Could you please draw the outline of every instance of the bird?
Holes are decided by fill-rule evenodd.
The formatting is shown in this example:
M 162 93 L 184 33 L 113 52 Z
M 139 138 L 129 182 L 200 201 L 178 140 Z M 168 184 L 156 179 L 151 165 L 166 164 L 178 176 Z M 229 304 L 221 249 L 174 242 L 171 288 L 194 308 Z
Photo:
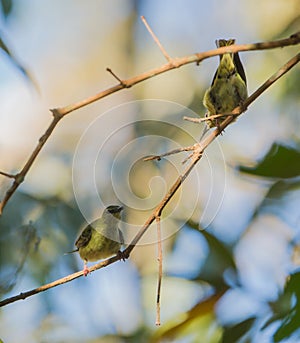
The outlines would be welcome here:
M 118 227 L 118 223 L 121 218 L 121 212 L 124 208 L 121 206 L 115 205 L 111 205 L 106 207 L 101 217 L 92 222 L 84 228 L 75 243 L 76 249 L 67 253 L 79 252 L 80 257 L 84 260 L 84 268 L 83 270 L 84 276 L 87 276 L 90 272 L 87 266 L 87 261 L 96 261 L 107 258 L 115 254 L 119 255 L 119 258 L 125 260 L 124 256 L 120 249 L 124 242 L 124 238 L 122 232 Z
M 208 111 L 205 115 L 206 117 L 218 114 L 229 113 L 236 107 L 241 105 L 248 97 L 246 75 L 238 53 L 226 53 L 220 56 L 219 65 L 214 75 L 211 85 L 204 94 L 203 103 Z M 219 125 L 220 121 L 222 122 L 227 116 L 223 116 L 219 118 L 206 121 L 208 128 L 206 128 L 202 135 L 201 139 L 208 129 Z M 235 44 L 235 39 L 220 39 L 215 41 L 217 48 L 228 46 Z

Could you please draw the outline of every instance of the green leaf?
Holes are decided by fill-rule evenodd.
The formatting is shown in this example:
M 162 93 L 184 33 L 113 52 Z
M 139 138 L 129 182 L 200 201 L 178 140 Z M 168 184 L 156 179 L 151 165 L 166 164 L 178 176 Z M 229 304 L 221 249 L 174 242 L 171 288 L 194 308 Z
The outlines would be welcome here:
M 274 335 L 274 342 L 279 342 L 286 339 L 293 334 L 295 334 L 297 330 L 298 331 L 297 336 L 300 337 L 299 327 L 300 317 L 300 311 L 298 310 L 294 310 L 296 311 L 292 311 L 289 315 L 283 322 L 277 330 Z
M 291 179 L 283 179 L 275 181 L 269 189 L 261 202 L 257 207 L 253 214 L 252 219 L 262 213 L 270 213 L 275 215 L 285 222 L 289 225 L 294 225 L 293 222 L 297 216 L 297 210 L 295 213 L 291 213 L 291 202 L 294 202 L 294 196 L 299 193 L 300 187 L 300 178 L 293 178 Z
M 254 167 L 239 166 L 237 167 L 239 171 L 252 175 L 260 176 L 270 178 L 290 178 L 295 177 L 300 175 L 300 154 L 299 150 L 276 143 L 274 143 L 271 148 L 262 160 Z
M 236 271 L 236 267 L 234 259 L 231 251 L 229 247 L 206 230 L 199 230 L 199 225 L 196 223 L 189 220 L 187 224 L 192 228 L 196 230 L 202 234 L 206 240 L 208 244 L 209 248 L 209 253 L 196 279 L 206 281 L 213 285 L 217 290 L 221 290 L 226 288 L 226 283 L 224 280 L 224 272 L 228 270 Z
M 270 303 L 270 307 L 271 307 L 273 311 L 273 315 L 266 323 L 262 328 L 262 330 L 264 329 L 277 320 L 281 320 L 281 324 L 276 331 L 273 338 L 275 342 L 279 342 L 287 338 L 292 335 L 296 335 L 300 337 L 299 325 L 300 319 L 300 272 L 295 272 L 294 274 L 290 275 L 285 286 L 284 292 L 281 294 L 276 302 Z M 296 303 L 291 300 L 295 299 Z
M 255 318 L 249 318 L 235 325 L 229 327 L 225 327 L 222 339 L 222 343 L 233 343 L 238 342 L 240 338 L 242 338 L 245 334 L 249 332 L 255 320 Z
M 11 13 L 13 6 L 13 1 L 11 0 L 1 0 L 2 10 L 3 13 L 5 17 L 9 17 L 7 16 Z
M 214 314 L 213 307 L 206 311 L 196 314 L 190 315 L 190 311 L 194 312 L 194 309 L 174 318 L 163 324 L 153 335 L 154 336 L 148 341 L 152 343 L 185 341 L 192 342 L 219 343 L 222 335 L 222 328 L 217 322 Z M 211 302 L 209 298 L 203 302 Z M 214 300 L 212 304 L 216 304 Z M 193 338 L 191 341 L 191 335 Z

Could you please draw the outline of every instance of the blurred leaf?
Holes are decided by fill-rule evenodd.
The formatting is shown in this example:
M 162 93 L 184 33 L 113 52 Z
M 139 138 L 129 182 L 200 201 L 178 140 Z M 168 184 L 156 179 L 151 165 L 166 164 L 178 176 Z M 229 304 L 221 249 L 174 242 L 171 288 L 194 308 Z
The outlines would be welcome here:
M 40 238 L 37 233 L 36 229 L 32 222 L 28 222 L 30 223 L 22 226 L 16 230 L 13 241 L 14 245 L 12 248 L 13 250 L 13 256 L 9 256 L 14 263 L 15 261 L 14 268 L 7 268 L 8 272 L 5 272 L 5 277 L 1 277 L 0 286 L 0 294 L 4 294 L 12 290 L 15 285 L 22 270 L 29 254 L 33 248 L 36 252 L 40 241 Z M 4 245 L 8 243 L 8 241 L 4 241 Z
M 240 338 L 242 338 L 245 334 L 249 332 L 252 327 L 254 322 L 255 322 L 255 318 L 249 318 L 235 325 L 228 327 L 224 328 L 224 333 L 222 339 L 222 343 L 233 343 L 238 342 Z
M 9 14 L 10 14 L 13 7 L 13 1 L 11 0 L 1 0 L 2 10 L 3 13 L 6 18 Z
M 287 179 L 281 180 L 274 182 L 253 214 L 252 219 L 253 220 L 255 216 L 265 212 L 273 214 L 280 218 L 289 225 L 294 225 L 295 216 L 299 216 L 296 211 L 294 215 L 291 212 L 292 204 L 296 198 L 297 200 L 300 189 L 300 178 L 294 178 L 292 179 Z
M 198 275 L 197 280 L 201 280 L 209 282 L 215 289 L 220 290 L 227 288 L 226 283 L 224 280 L 224 272 L 229 270 L 236 271 L 236 267 L 234 259 L 232 253 L 228 247 L 209 232 L 205 230 L 199 230 L 199 224 L 198 224 L 190 220 L 187 223 L 187 225 L 201 233 L 207 241 L 209 248 L 209 253 Z
M 281 294 L 276 302 L 270 303 L 270 307 L 271 307 L 273 311 L 273 315 L 266 323 L 262 329 L 264 329 L 275 321 L 280 320 L 282 321 L 281 324 L 274 334 L 274 342 L 279 342 L 287 338 L 293 334 L 300 337 L 299 325 L 300 319 L 300 272 L 296 272 L 289 277 L 286 283 L 285 288 L 282 294 Z
M 148 328 L 144 326 L 140 326 L 138 330 L 134 332 L 129 335 L 123 335 L 119 334 L 111 335 L 105 335 L 100 338 L 97 339 L 97 343 L 119 343 L 117 342 L 124 343 L 132 343 L 149 342 L 150 332 L 149 328 Z
M 212 295 L 208 298 L 203 301 L 202 301 L 195 305 L 192 309 L 187 312 L 187 317 L 186 321 L 189 320 L 196 318 L 200 316 L 203 316 L 212 312 L 213 311 L 215 306 L 219 299 L 223 296 L 226 291 L 227 290 L 224 290 Z
M 38 89 L 38 86 L 36 82 L 27 69 L 21 65 L 19 61 L 15 58 L 8 47 L 0 35 L 0 48 L 9 58 L 12 63 L 22 74 L 26 79 L 28 81 L 37 89 Z
M 294 309 L 284 320 L 282 324 L 280 326 L 275 333 L 273 338 L 275 342 L 279 342 L 286 339 L 287 338 L 298 331 L 297 336 L 300 337 L 299 325 L 300 319 L 300 314 L 299 307 L 298 309 Z
M 288 178 L 295 177 L 300 175 L 300 152 L 297 150 L 290 147 L 284 146 L 277 143 L 274 143 L 271 148 L 262 160 L 254 167 L 237 166 L 237 169 L 242 172 L 252 175 L 260 176 L 270 178 Z
M 284 197 L 286 193 L 299 189 L 300 189 L 300 180 L 290 181 L 292 180 L 281 180 L 279 181 L 274 183 L 267 193 L 266 198 L 279 200 L 283 197 Z
M 289 21 L 283 29 L 275 35 L 273 39 L 277 39 L 284 38 L 297 32 L 298 30 L 299 32 L 300 22 L 300 16 L 296 11 L 295 15 L 297 15 Z
M 77 270 L 76 258 L 63 258 L 64 251 L 72 250 L 78 231 L 83 221 L 82 215 L 79 210 L 57 197 L 53 197 L 48 199 L 41 199 L 22 192 L 17 192 L 10 203 L 9 202 L 5 212 L 0 218 L 0 270 L 1 290 L 4 294 L 12 289 L 18 281 L 18 277 L 25 266 L 28 273 L 36 280 L 38 284 L 42 284 L 49 279 L 51 272 L 57 273 L 56 262 L 62 259 L 69 269 Z
M 165 324 L 156 331 L 150 342 L 153 343 L 165 341 L 173 341 L 177 340 L 181 337 L 186 337 L 191 335 L 194 339 L 193 342 L 219 342 L 221 337 L 221 327 L 216 325 L 214 311 L 214 307 L 219 299 L 225 293 L 220 292 L 197 304 L 189 311 L 183 314 L 179 317 L 174 318 Z M 209 335 L 208 332 L 214 330 L 213 335 Z M 205 339 L 205 335 L 210 336 L 210 339 Z M 194 337 L 194 336 L 196 332 L 198 338 Z
M 287 102 L 294 102 L 299 101 L 299 97 L 300 77 L 300 68 L 295 68 L 292 73 L 289 74 L 287 78 L 284 79 L 284 85 L 281 89 L 281 100 L 285 106 Z

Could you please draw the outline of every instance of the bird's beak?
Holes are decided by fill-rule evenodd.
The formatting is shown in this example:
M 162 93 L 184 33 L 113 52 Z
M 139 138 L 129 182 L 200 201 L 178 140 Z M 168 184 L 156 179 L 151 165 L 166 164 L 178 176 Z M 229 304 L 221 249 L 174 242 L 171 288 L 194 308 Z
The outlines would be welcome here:
M 123 206 L 112 205 L 108 207 L 107 206 L 106 211 L 115 217 L 119 219 L 121 218 L 121 214 L 120 214 L 123 209 Z
M 119 206 L 116 210 L 114 214 L 113 215 L 120 220 L 121 218 L 121 211 L 123 210 L 123 206 Z

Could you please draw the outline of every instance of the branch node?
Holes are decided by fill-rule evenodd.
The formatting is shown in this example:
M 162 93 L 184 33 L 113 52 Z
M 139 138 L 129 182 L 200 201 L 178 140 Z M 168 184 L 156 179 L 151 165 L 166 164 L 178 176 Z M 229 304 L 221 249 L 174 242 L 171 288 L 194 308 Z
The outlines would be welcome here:
M 57 108 L 53 108 L 55 109 L 50 109 L 50 111 L 55 119 L 58 121 L 65 115 L 59 110 L 61 109 Z
M 151 155 L 149 156 L 145 156 L 147 157 L 143 158 L 143 161 L 150 161 L 155 160 L 159 161 L 161 160 L 161 156 L 157 155 Z
M 19 173 L 15 175 L 15 183 L 19 185 L 20 184 L 24 181 L 25 177 L 23 173 Z

